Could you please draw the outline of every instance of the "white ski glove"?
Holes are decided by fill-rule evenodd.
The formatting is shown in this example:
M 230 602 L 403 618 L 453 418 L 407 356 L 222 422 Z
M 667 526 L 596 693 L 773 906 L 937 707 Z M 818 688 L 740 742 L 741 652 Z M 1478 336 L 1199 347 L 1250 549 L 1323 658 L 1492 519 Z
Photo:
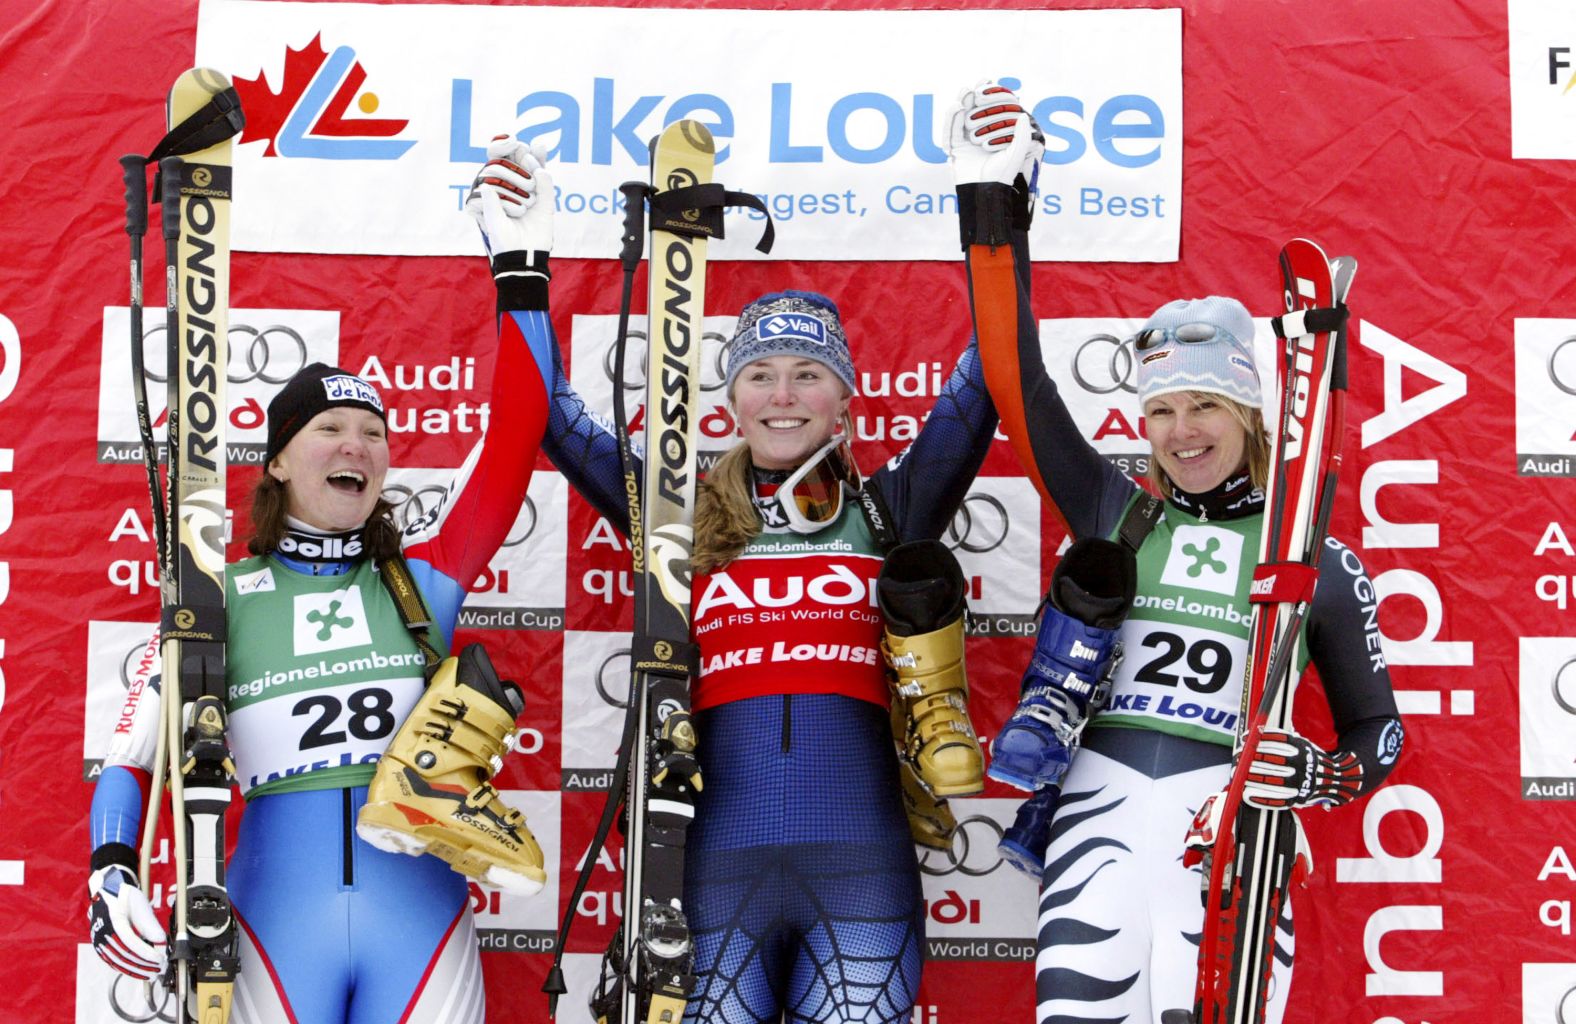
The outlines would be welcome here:
M 951 114 L 949 144 L 955 183 L 959 185 L 993 182 L 1009 185 L 1019 184 L 1030 196 L 1036 193 L 1039 167 L 1044 151 L 1044 137 L 1013 91 L 987 79 L 960 92 L 958 106 Z
M 91 941 L 99 957 L 120 973 L 139 980 L 153 980 L 164 971 L 167 953 L 167 937 L 133 872 L 119 864 L 109 864 L 94 871 L 89 878 L 89 916 Z
M 1264 729 L 1261 733 L 1255 756 L 1249 767 L 1243 792 L 1243 801 L 1260 808 L 1274 810 L 1316 805 L 1332 807 L 1349 802 L 1360 793 L 1363 779 L 1362 765 L 1356 754 L 1349 751 L 1326 752 L 1295 732 Z
M 510 276 L 548 277 L 547 260 L 553 244 L 554 188 L 545 166 L 546 152 L 540 145 L 527 145 L 507 135 L 494 137 L 487 149 L 488 161 L 477 174 L 464 207 L 481 229 L 493 266 L 495 280 Z

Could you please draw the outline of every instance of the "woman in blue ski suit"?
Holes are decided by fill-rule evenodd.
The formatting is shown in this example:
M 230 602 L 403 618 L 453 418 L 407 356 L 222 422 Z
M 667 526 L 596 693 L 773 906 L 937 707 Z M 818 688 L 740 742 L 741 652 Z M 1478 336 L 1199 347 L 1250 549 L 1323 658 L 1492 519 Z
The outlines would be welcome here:
M 778 500 L 798 470 L 817 469 L 836 457 L 857 383 L 837 309 L 824 295 L 789 291 L 764 296 L 744 309 L 728 353 L 726 394 L 744 440 L 713 467 L 698 494 L 691 626 L 702 664 L 692 691 L 703 783 L 686 843 L 683 904 L 695 943 L 696 983 L 685 1020 L 711 1024 L 789 1021 L 905 1022 L 913 1010 L 923 958 L 924 919 L 919 871 L 900 793 L 873 589 L 884 555 L 858 503 L 848 494 L 828 520 L 795 526 L 791 499 Z M 897 540 L 935 539 L 947 528 L 985 454 L 997 423 L 972 344 L 963 354 L 912 446 L 864 482 L 886 508 Z M 628 508 L 615 434 L 572 388 L 554 347 L 545 451 L 568 480 L 618 531 L 628 534 Z
M 381 397 L 369 383 L 338 369 L 314 363 L 295 376 L 269 404 L 267 465 L 254 493 L 252 557 L 227 568 L 229 633 L 227 673 L 230 738 L 245 807 L 227 879 L 238 928 L 240 966 L 231 1019 L 238 1024 L 395 1024 L 401 1022 L 480 1024 L 485 1014 L 481 968 L 466 879 L 436 857 L 385 853 L 357 837 L 354 828 L 379 756 L 423 692 L 423 659 L 375 565 L 401 551 L 434 621 L 428 639 L 446 655 L 462 601 L 512 527 L 526 492 L 547 412 L 546 382 L 552 371 L 544 281 L 519 276 L 499 281 L 510 311 L 500 315 L 488 432 L 457 473 L 441 504 L 400 534 L 383 493 L 390 451 Z M 164 931 L 136 879 L 140 820 L 148 799 L 161 685 L 157 635 L 146 648 L 93 798 L 90 915 L 94 948 L 107 963 L 133 978 L 154 978 L 166 959 Z M 497 247 L 526 250 L 542 212 L 472 204 Z

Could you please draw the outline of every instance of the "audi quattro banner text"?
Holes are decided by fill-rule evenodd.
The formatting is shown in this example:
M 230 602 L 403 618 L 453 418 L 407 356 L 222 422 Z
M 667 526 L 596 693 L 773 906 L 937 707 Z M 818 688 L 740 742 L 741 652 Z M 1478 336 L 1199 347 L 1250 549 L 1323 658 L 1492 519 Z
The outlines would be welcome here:
M 1173 262 L 1179 246 L 1182 132 L 1180 11 L 767 11 L 335 4 L 207 0 L 199 14 L 197 61 L 226 72 L 236 84 L 249 119 L 234 158 L 251 200 L 236 211 L 235 245 L 252 251 L 456 255 L 480 252 L 474 230 L 456 216 L 491 135 L 506 130 L 548 148 L 556 185 L 555 256 L 613 258 L 623 217 L 619 182 L 646 176 L 648 140 L 677 118 L 706 122 L 718 142 L 719 180 L 762 195 L 780 226 L 774 259 L 863 260 L 958 259 L 955 196 L 945 154 L 950 88 L 989 73 L 1014 80 L 1047 135 L 1046 164 L 1057 172 L 1038 200 L 1033 251 L 1038 259 Z M 528 62 L 509 47 L 477 48 L 477 39 L 595 40 L 596 46 L 534 46 Z M 747 59 L 673 61 L 646 43 L 651 38 L 679 39 L 688 54 L 737 54 Z M 712 252 L 723 259 L 753 257 L 754 230 L 736 230 Z

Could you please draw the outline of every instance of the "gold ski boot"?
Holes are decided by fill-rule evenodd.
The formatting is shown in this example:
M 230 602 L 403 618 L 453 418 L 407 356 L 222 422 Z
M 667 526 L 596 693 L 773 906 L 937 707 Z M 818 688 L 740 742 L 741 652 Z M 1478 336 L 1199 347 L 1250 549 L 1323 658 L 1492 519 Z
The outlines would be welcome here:
M 508 892 L 529 895 L 541 890 L 546 880 L 543 855 L 522 814 L 505 804 L 489 780 L 501 769 L 503 754 L 524 700 L 515 684 L 500 681 L 480 644 L 470 644 L 458 656 L 445 659 L 380 760 L 355 830 L 362 839 L 384 851 L 414 855 L 429 853 L 449 863 L 458 872 Z
M 946 801 L 938 798 L 917 775 L 913 762 L 905 758 L 898 761 L 903 802 L 912 840 L 918 845 L 940 850 L 950 850 L 957 822 Z
M 918 541 L 900 545 L 888 554 L 877 585 L 879 603 L 887 623 L 881 644 L 894 697 L 894 726 L 899 723 L 898 707 L 906 720 L 901 733 L 894 732 L 904 758 L 912 762 L 918 777 L 936 798 L 975 794 L 983 790 L 984 758 L 967 710 L 968 687 L 964 663 L 965 582 L 954 555 L 938 541 Z

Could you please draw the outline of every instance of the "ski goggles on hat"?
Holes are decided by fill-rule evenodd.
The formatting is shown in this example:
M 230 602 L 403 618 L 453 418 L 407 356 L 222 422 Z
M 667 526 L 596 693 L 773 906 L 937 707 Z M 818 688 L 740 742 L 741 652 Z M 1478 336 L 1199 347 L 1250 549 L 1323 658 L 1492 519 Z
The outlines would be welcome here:
M 853 460 L 848 437 L 840 433 L 835 435 L 788 476 L 778 488 L 776 495 L 791 530 L 803 534 L 814 533 L 836 520 L 842 509 L 845 487 L 858 491 L 862 482 L 858 469 Z
M 1145 352 L 1158 348 L 1170 341 L 1182 344 L 1199 344 L 1221 339 L 1242 347 L 1240 342 L 1211 323 L 1195 322 L 1180 325 L 1174 328 L 1149 328 L 1138 332 L 1131 339 L 1136 351 Z

